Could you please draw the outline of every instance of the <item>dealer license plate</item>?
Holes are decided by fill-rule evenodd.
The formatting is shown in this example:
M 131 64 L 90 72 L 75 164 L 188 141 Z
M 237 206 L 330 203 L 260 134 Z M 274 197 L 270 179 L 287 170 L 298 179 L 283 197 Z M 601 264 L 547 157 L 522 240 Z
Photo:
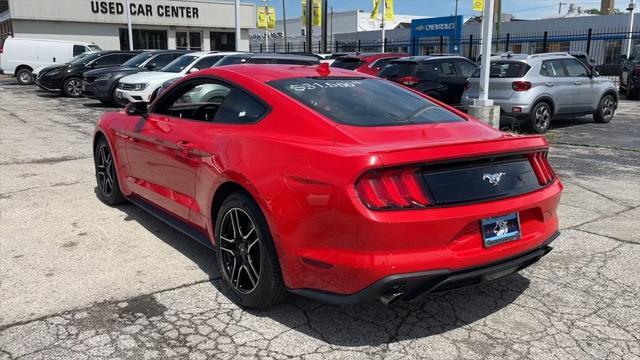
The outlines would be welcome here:
M 489 247 L 503 243 L 519 239 L 521 235 L 519 216 L 517 212 L 507 214 L 507 215 L 483 219 L 481 220 L 481 224 L 484 246 Z

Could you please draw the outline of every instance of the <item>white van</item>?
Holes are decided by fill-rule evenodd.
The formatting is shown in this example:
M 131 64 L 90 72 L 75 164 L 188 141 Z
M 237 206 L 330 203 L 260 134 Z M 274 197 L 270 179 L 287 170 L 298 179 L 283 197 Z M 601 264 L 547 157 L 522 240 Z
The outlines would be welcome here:
M 7 38 L 4 43 L 1 61 L 1 67 L 5 74 L 16 76 L 19 84 L 31 84 L 33 81 L 31 73 L 34 69 L 45 66 L 65 63 L 74 57 L 85 52 L 99 51 L 101 48 L 94 44 L 70 41 L 42 39 L 16 38 Z

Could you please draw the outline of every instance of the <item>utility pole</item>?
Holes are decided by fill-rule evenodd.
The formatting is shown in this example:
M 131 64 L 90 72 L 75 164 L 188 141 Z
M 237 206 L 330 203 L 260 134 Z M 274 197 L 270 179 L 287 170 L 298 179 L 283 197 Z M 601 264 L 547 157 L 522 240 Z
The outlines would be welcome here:
M 132 25 L 131 15 L 130 0 L 126 0 L 126 5 L 125 3 L 126 9 L 127 19 L 128 31 L 129 49 L 130 51 L 134 50 L 133 40 Z
M 454 35 L 456 43 L 456 50 L 459 55 L 460 52 L 460 48 L 459 50 L 458 44 L 460 43 L 458 40 L 458 30 L 459 30 L 457 25 L 458 7 L 459 0 L 456 0 L 455 3 L 455 11 L 454 20 L 456 24 Z
M 633 32 L 634 18 L 635 4 L 635 0 L 630 0 L 629 7 L 626 9 L 630 12 L 629 21 L 629 30 L 627 42 L 626 53 L 628 59 L 631 55 L 632 38 Z
M 268 34 L 268 22 L 269 14 L 268 1 L 270 0 L 260 0 L 264 3 L 265 17 L 265 52 L 267 52 L 269 51 Z
M 306 36 L 306 44 L 308 53 L 313 53 L 313 46 L 312 42 L 313 40 L 312 36 L 313 30 L 313 15 L 312 13 L 313 9 L 312 0 L 306 0 Z
M 288 52 L 288 48 L 287 43 L 288 45 L 287 34 L 286 14 L 285 5 L 285 0 L 282 0 L 282 4 L 283 22 L 284 42 L 285 53 L 286 52 Z
M 330 38 L 331 44 L 334 44 L 333 35 L 333 6 L 331 6 L 330 11 L 331 12 L 330 19 Z M 333 50 L 337 52 L 337 49 L 335 49 Z
M 385 31 L 385 20 L 386 2 L 385 0 L 381 0 L 382 9 L 381 14 L 382 14 L 381 19 L 381 52 L 384 53 L 386 52 L 385 45 L 385 40 L 386 36 Z
M 235 3 L 235 49 L 236 51 L 240 51 L 241 36 L 240 17 L 240 0 L 236 0 Z
M 322 14 L 321 18 L 322 32 L 322 53 L 326 54 L 327 53 L 328 45 L 327 41 L 328 39 L 328 18 L 327 14 L 328 6 L 328 0 L 322 0 Z

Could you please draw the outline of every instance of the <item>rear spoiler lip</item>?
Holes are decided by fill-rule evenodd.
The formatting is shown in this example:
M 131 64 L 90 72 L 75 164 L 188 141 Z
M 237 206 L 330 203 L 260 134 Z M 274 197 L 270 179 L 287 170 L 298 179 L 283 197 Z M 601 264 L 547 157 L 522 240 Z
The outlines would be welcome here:
M 382 151 L 375 151 L 374 153 L 380 160 L 380 168 L 390 167 L 403 166 L 414 164 L 418 165 L 429 164 L 489 157 L 500 155 L 524 154 L 539 151 L 547 151 L 549 147 L 548 143 L 544 137 L 540 136 L 524 136 L 520 137 L 508 137 L 492 140 L 485 140 L 462 143 L 456 143 Z

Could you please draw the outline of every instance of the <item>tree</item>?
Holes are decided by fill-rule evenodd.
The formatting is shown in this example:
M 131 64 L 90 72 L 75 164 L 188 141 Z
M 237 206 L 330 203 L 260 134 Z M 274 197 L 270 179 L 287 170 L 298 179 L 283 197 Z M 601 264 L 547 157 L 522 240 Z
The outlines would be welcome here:
M 589 9 L 584 11 L 584 13 L 597 15 L 601 15 L 601 13 L 599 9 L 593 8 L 594 9 Z

